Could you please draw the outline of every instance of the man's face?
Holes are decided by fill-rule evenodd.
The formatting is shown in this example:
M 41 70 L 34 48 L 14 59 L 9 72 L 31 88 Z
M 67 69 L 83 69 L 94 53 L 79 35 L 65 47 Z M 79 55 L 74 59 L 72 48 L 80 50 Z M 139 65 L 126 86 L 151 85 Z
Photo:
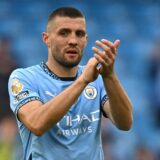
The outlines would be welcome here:
M 87 41 L 86 28 L 85 19 L 83 18 L 75 18 L 63 17 L 59 17 L 57 16 L 48 26 L 48 38 L 50 45 L 48 46 L 49 48 L 49 53 L 55 62 L 65 67 L 70 68 L 78 65 L 82 57 L 83 51 L 86 45 Z

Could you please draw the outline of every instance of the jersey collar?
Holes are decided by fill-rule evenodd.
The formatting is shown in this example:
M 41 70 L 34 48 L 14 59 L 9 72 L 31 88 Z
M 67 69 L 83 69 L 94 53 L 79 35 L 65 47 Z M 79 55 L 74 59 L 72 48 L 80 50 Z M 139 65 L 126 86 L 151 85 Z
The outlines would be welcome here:
M 60 77 L 56 75 L 56 74 L 51 71 L 45 62 L 41 62 L 40 65 L 40 66 L 46 74 L 47 74 L 53 78 L 58 80 L 67 81 L 72 81 L 76 80 L 78 76 L 78 71 L 75 77 Z

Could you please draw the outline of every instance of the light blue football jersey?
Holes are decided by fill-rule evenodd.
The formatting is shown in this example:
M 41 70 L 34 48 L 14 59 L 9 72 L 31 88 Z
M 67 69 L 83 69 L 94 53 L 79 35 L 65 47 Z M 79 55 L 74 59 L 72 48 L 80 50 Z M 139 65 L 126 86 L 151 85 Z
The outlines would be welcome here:
M 64 117 L 60 121 L 41 136 L 37 136 L 29 130 L 26 127 L 23 123 L 18 120 L 17 113 L 18 109 L 28 102 L 36 100 L 46 103 L 60 93 L 74 82 L 82 72 L 84 67 L 78 66 L 77 76 L 73 78 L 61 78 L 54 74 L 47 66 L 43 61 L 40 65 L 37 65 L 23 69 L 16 69 L 11 75 L 9 81 L 9 85 L 10 105 L 12 110 L 15 114 L 17 119 L 18 127 L 22 141 L 24 151 L 24 155 L 23 160 L 30 160 L 28 159 L 37 160 L 104 160 L 101 139 L 101 131 L 100 126 L 103 108 L 104 103 L 106 102 L 108 98 L 104 88 L 103 83 L 101 76 L 98 77 L 97 80 L 87 85 L 87 86 L 81 94 L 77 101 L 73 105 Z

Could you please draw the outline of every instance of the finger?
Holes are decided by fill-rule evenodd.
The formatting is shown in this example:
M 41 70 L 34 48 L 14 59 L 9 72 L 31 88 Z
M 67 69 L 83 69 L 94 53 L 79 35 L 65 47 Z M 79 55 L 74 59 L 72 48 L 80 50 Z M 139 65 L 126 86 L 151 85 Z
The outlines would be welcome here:
M 101 65 L 102 63 L 102 66 L 107 66 L 111 63 L 110 59 L 106 57 L 105 61 L 99 54 L 95 54 L 94 56 Z
M 96 45 L 103 49 L 104 51 L 108 52 L 110 49 L 110 47 L 98 40 L 96 41 Z
M 114 42 L 114 46 L 117 50 L 120 43 L 120 40 L 115 40 Z
M 113 53 L 116 53 L 116 49 L 114 45 L 115 44 L 105 39 L 102 39 L 101 42 L 102 42 L 110 48 Z
M 106 58 L 106 55 L 104 51 L 102 51 L 95 47 L 92 47 L 92 49 L 95 53 L 96 54 L 97 54 L 103 58 L 104 60 L 108 60 Z
M 120 43 L 120 39 L 119 41 L 118 39 L 114 41 L 114 43 L 111 42 L 105 39 L 100 40 L 105 44 L 111 47 L 112 50 L 114 47 L 115 52 L 117 50 Z
M 112 48 L 110 48 L 100 41 L 98 41 L 97 39 L 96 44 L 103 49 L 112 60 L 114 60 L 115 59 L 116 51 L 113 45 L 112 44 Z
M 99 63 L 97 64 L 105 65 L 105 62 L 99 55 L 95 54 L 94 56 Z
M 100 40 L 105 44 L 110 47 L 113 47 L 114 45 L 111 41 L 104 39 Z
M 94 66 L 98 66 L 96 65 L 100 62 L 99 61 L 96 61 L 98 60 L 93 57 L 89 59 L 89 63 L 90 63 Z
M 96 53 L 99 53 L 100 51 L 98 48 L 94 47 L 92 47 L 92 51 Z
M 110 49 L 105 50 L 107 51 L 102 51 L 95 47 L 92 47 L 92 49 L 95 53 L 100 55 L 105 61 L 108 61 L 108 58 L 113 61 L 115 60 L 115 54 L 112 53 Z

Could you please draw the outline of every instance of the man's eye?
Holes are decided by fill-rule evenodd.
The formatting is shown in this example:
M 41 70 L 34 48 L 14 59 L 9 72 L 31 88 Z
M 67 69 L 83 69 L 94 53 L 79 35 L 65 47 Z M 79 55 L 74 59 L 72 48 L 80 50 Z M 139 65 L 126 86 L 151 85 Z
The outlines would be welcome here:
M 61 31 L 59 34 L 62 36 L 67 36 L 68 34 L 69 33 L 65 31 Z
M 84 37 L 85 36 L 85 32 L 79 31 L 75 34 L 79 37 Z

